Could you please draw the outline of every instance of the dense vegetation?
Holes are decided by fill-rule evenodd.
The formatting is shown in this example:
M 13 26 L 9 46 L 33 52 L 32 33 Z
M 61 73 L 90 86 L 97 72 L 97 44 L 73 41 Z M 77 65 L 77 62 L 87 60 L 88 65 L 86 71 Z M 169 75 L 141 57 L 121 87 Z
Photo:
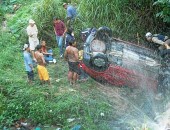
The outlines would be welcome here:
M 27 37 L 25 31 L 29 19 L 32 18 L 35 20 L 39 30 L 39 38 L 48 41 L 48 45 L 55 47 L 56 45 L 52 25 L 52 20 L 54 16 L 59 16 L 64 22 L 65 18 L 65 13 L 61 3 L 69 1 L 59 0 L 42 0 L 36 1 L 32 0 L 28 1 L 22 0 L 9 0 L 1 1 L 0 16 L 0 21 L 2 22 L 3 17 L 6 17 L 8 22 L 8 27 L 7 31 L 0 31 L 0 44 L 1 48 L 0 69 L 0 127 L 9 126 L 16 120 L 22 118 L 29 118 L 34 123 L 51 124 L 56 125 L 58 124 L 65 129 L 69 129 L 73 124 L 69 124 L 66 120 L 69 118 L 74 118 L 81 119 L 74 123 L 81 124 L 85 130 L 106 130 L 108 126 L 106 124 L 107 119 L 109 119 L 112 113 L 111 107 L 107 99 L 95 89 L 95 81 L 90 80 L 84 84 L 82 82 L 80 88 L 76 91 L 69 87 L 66 77 L 67 67 L 64 61 L 56 65 L 48 66 L 52 79 L 51 78 L 52 84 L 51 88 L 46 86 L 42 88 L 37 81 L 34 85 L 28 85 L 25 80 L 26 76 L 23 63 L 22 50 L 22 45 L 27 41 Z M 137 42 L 137 34 L 139 34 L 141 44 L 144 44 L 144 34 L 149 31 L 157 33 L 169 34 L 170 13 L 169 8 L 170 8 L 168 0 L 159 0 L 155 2 L 154 0 L 112 0 L 114 1 L 106 0 L 72 0 L 71 2 L 77 7 L 78 15 L 75 26 L 76 38 L 80 41 L 79 37 L 80 31 L 88 27 L 95 27 L 97 28 L 104 25 L 110 27 L 113 31 L 113 36 L 130 41 Z M 13 4 L 21 4 L 21 7 L 17 11 L 13 10 Z M 105 116 L 104 118 L 99 115 L 103 112 L 105 112 Z M 55 81 L 57 79 L 62 79 L 59 83 Z M 55 50 L 56 53 L 59 50 Z

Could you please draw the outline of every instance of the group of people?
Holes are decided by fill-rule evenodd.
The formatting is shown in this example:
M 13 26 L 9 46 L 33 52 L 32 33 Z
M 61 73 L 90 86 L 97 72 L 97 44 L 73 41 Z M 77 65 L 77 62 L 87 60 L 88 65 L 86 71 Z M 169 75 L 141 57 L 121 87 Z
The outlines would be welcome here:
M 68 61 L 69 68 L 68 77 L 70 84 L 75 84 L 77 80 L 80 73 L 79 66 L 78 68 L 79 60 L 79 52 L 77 48 L 76 47 L 76 43 L 73 31 L 73 25 L 76 15 L 76 10 L 74 6 L 64 3 L 63 6 L 67 11 L 67 23 L 65 24 L 60 18 L 56 17 L 53 18 L 53 24 L 54 32 L 56 37 L 56 41 L 58 45 L 60 58 L 63 58 L 63 55 L 66 61 Z M 34 71 L 33 73 L 34 67 L 34 61 L 37 65 L 37 68 L 39 77 L 41 82 L 43 83 L 47 82 L 50 85 L 49 74 L 46 67 L 47 62 L 53 61 L 55 64 L 56 60 L 53 57 L 53 53 L 52 49 L 48 50 L 47 49 L 46 43 L 43 39 L 39 45 L 38 33 L 38 30 L 34 20 L 30 19 L 29 24 L 26 30 L 27 31 L 28 39 L 29 43 L 25 44 L 23 49 L 24 53 L 24 61 L 27 74 L 28 78 L 28 81 L 31 83 L 34 79 Z M 65 43 L 64 48 L 65 46 L 65 53 L 63 47 L 64 37 L 65 39 Z
M 34 53 L 34 57 L 36 61 L 37 65 L 38 74 L 41 81 L 41 85 L 42 84 L 46 82 L 49 84 L 50 84 L 49 76 L 48 72 L 46 68 L 46 64 L 45 57 L 42 51 L 43 51 L 43 46 L 40 44 L 36 46 L 36 51 Z M 29 44 L 27 44 L 29 43 L 25 44 L 23 49 L 24 53 L 23 52 L 24 57 L 24 61 L 27 74 L 29 83 L 33 83 L 31 82 L 34 81 L 34 66 L 32 57 L 30 52 L 32 51 Z M 42 41 L 42 45 L 44 42 L 45 41 Z
M 69 39 L 74 38 L 73 29 L 73 25 L 77 14 L 76 9 L 74 6 L 70 5 L 69 5 L 66 3 L 64 3 L 63 6 L 67 11 L 67 20 L 66 24 L 59 18 L 58 17 L 54 17 L 53 20 L 53 26 L 56 37 L 56 41 L 57 41 L 60 53 L 60 56 L 62 59 L 63 55 L 63 40 L 66 33 L 66 38 L 65 47 L 69 46 L 68 45 L 68 40 L 71 40 Z
M 53 20 L 53 27 L 56 38 L 56 41 L 58 45 L 60 58 L 63 58 L 68 61 L 69 69 L 68 75 L 68 79 L 70 82 L 70 84 L 75 84 L 77 80 L 80 73 L 80 71 L 78 67 L 79 59 L 79 52 L 77 48 L 76 47 L 76 42 L 74 35 L 74 31 L 73 27 L 75 19 L 77 14 L 76 9 L 75 7 L 64 2 L 63 6 L 67 11 L 67 20 L 66 24 L 58 17 L 54 17 Z M 23 49 L 24 51 L 24 59 L 29 81 L 31 83 L 34 78 L 33 68 L 34 69 L 32 60 L 31 59 L 38 64 L 37 67 L 39 76 L 41 81 L 50 83 L 49 81 L 49 77 L 48 72 L 46 68 L 46 63 L 51 61 L 55 63 L 56 61 L 53 57 L 53 53 L 52 49 L 48 50 L 47 49 L 46 42 L 43 40 L 40 45 L 39 43 L 38 34 L 38 30 L 34 20 L 30 19 L 29 21 L 29 25 L 26 30 L 27 30 L 29 44 L 25 44 Z M 170 54 L 170 39 L 166 36 L 164 36 L 160 34 L 152 34 L 149 32 L 145 34 L 146 38 L 149 42 L 157 43 L 155 44 L 159 45 L 160 54 L 163 56 L 167 54 Z M 65 53 L 63 47 L 63 42 L 65 43 L 64 47 L 65 49 Z
M 28 76 L 28 80 L 31 84 L 34 79 L 34 71 L 33 73 L 34 68 L 34 64 L 38 65 L 37 66 L 38 74 L 41 81 L 41 83 L 43 83 L 48 82 L 46 83 L 50 84 L 49 76 L 48 72 L 46 68 L 46 63 L 53 61 L 55 64 L 56 60 L 53 58 L 53 54 L 52 49 L 51 49 L 47 51 L 47 48 L 46 43 L 43 39 L 41 42 L 41 44 L 39 44 L 38 34 L 38 30 L 34 20 L 30 19 L 29 22 L 29 24 L 26 30 L 27 31 L 28 39 L 28 43 L 24 45 L 23 52 L 24 50 L 24 60 L 26 71 Z

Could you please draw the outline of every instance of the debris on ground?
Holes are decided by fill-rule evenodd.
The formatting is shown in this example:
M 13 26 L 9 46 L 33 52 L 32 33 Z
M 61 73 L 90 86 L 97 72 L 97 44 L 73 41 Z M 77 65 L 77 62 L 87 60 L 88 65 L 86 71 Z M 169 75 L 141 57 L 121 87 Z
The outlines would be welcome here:
M 76 125 L 70 130 L 80 130 L 81 126 L 82 125 Z

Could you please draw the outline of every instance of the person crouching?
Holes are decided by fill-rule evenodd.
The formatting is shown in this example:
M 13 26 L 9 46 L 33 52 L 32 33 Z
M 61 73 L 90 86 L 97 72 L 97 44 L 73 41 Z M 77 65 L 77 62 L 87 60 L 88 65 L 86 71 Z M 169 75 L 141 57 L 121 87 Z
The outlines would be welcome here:
M 160 50 L 166 49 L 165 44 L 170 45 L 170 38 L 169 40 L 168 36 L 166 36 L 159 34 L 153 34 L 149 32 L 147 32 L 145 36 L 147 41 L 152 43 L 156 43 L 154 44 L 159 47 L 157 48 Z

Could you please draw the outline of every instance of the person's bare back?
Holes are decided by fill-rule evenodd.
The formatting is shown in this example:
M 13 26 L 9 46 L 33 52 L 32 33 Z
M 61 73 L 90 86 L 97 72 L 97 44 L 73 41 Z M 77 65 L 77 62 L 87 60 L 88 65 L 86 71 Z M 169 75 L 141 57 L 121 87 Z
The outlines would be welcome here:
M 68 59 L 69 62 L 78 62 L 78 49 L 72 46 L 68 46 L 66 49 L 66 55 Z
M 71 45 L 75 42 L 71 41 L 69 42 L 69 46 L 66 48 L 64 56 L 65 60 L 69 61 L 68 62 L 69 69 L 68 74 L 68 79 L 71 85 L 75 84 L 78 78 L 79 72 L 78 63 L 79 65 L 78 58 L 78 49 Z

